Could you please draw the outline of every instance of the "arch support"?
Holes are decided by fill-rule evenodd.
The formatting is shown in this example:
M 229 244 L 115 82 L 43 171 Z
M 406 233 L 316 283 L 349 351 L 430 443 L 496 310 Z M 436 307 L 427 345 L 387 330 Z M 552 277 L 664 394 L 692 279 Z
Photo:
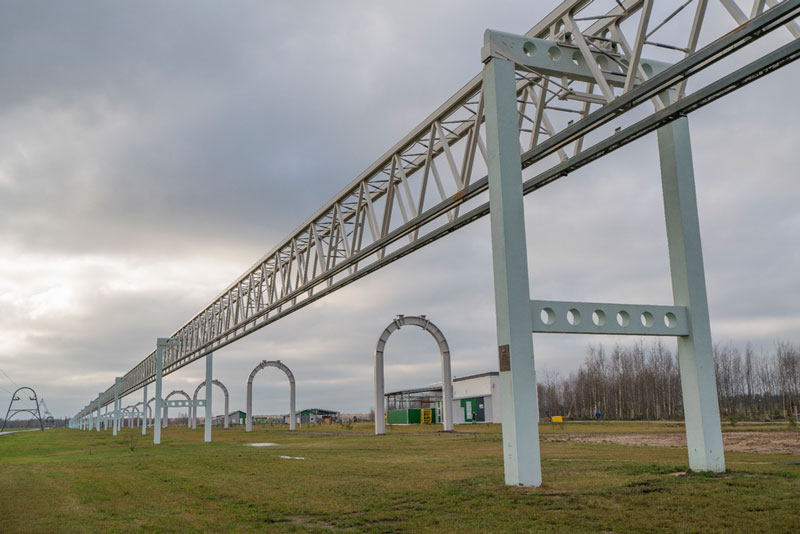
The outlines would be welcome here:
M 296 399 L 295 384 L 295 379 L 292 373 L 288 367 L 279 361 L 268 361 L 262 360 L 262 362 L 256 366 L 250 374 L 248 378 L 246 389 L 246 432 L 252 432 L 252 383 L 255 376 L 260 370 L 269 367 L 275 367 L 281 370 L 286 374 L 290 384 L 290 411 L 289 415 L 290 423 L 290 431 L 294 431 L 296 427 L 295 400 Z
M 218 386 L 222 391 L 224 395 L 224 427 L 225 429 L 229 428 L 229 394 L 227 388 L 217 379 L 212 380 L 212 384 Z M 197 387 L 194 392 L 192 400 L 191 417 L 191 428 L 196 430 L 197 416 L 197 408 L 196 403 L 199 392 L 205 385 L 207 381 L 202 381 Z
M 9 419 L 18 413 L 28 413 L 39 421 L 41 430 L 44 431 L 44 426 L 39 406 L 39 402 L 36 393 L 32 388 L 25 386 L 18 388 L 12 395 L 6 415 L 0 427 L 1 432 L 4 428 Z M 13 406 L 15 401 L 19 401 L 21 400 L 18 394 L 24 390 L 29 391 L 29 400 L 33 401 L 35 408 L 33 409 L 24 408 L 14 409 Z
M 174 395 L 181 395 L 185 397 L 187 402 L 187 406 L 191 406 L 191 398 L 185 391 L 181 390 L 174 390 L 164 399 L 163 408 L 163 428 L 168 428 L 168 410 L 169 406 L 168 402 L 170 398 Z M 190 410 L 187 414 L 187 426 L 191 427 L 191 420 L 190 416 L 191 412 L 191 407 Z
M 384 351 L 386 343 L 391 334 L 402 327 L 408 325 L 417 326 L 430 333 L 437 343 L 441 357 L 442 384 L 443 392 L 442 410 L 444 431 L 453 431 L 452 406 L 452 400 L 453 396 L 451 374 L 450 353 L 449 346 L 441 330 L 437 327 L 424 316 L 410 316 L 398 315 L 385 329 L 380 336 L 377 343 L 374 356 L 375 365 L 374 374 L 375 396 L 375 435 L 385 434 L 384 403 Z

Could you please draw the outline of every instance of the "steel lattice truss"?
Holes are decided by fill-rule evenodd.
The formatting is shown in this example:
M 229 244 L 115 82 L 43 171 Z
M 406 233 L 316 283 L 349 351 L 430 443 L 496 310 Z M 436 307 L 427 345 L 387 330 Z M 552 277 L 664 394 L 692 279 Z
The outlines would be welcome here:
M 797 58 L 800 30 L 793 20 L 800 12 L 800 0 L 739 2 L 718 0 L 728 13 L 726 34 L 699 50 L 698 43 L 707 15 L 708 0 L 674 0 L 671 12 L 654 20 L 654 0 L 566 0 L 525 35 L 531 39 L 522 52 L 529 57 L 517 71 L 520 138 L 523 166 L 537 172 L 523 184 L 527 193 L 783 65 Z M 171 335 L 177 344 L 165 352 L 164 373 L 168 374 L 487 214 L 488 206 L 481 75 L 476 76 L 202 310 Z M 782 25 L 789 29 L 790 44 L 694 92 L 687 93 L 686 79 Z M 119 391 L 120 397 L 154 381 L 156 366 L 155 350 L 124 376 Z M 642 104 L 656 108 L 643 119 L 618 130 L 599 128 Z M 114 402 L 113 386 L 100 397 L 102 406 Z M 558 69 L 548 69 L 547 60 L 559 64 Z M 661 61 L 642 59 L 656 53 Z M 670 89 L 671 100 L 660 97 Z

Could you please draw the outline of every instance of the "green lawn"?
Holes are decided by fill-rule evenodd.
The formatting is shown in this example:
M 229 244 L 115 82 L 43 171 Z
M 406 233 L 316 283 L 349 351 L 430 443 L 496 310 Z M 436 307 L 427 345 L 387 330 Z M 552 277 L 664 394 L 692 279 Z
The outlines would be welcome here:
M 0 436 L 0 510 L 4 532 L 454 532 L 792 532 L 800 526 L 800 466 L 778 463 L 800 461 L 800 456 L 731 452 L 726 457 L 733 468 L 723 475 L 685 474 L 687 461 L 685 449 L 550 441 L 542 443 L 544 485 L 540 488 L 505 487 L 498 425 L 459 426 L 455 434 L 434 433 L 435 427 L 393 426 L 385 437 L 370 436 L 372 426 L 360 423 L 350 428 L 331 424 L 291 433 L 277 429 L 253 431 L 214 429 L 214 444 L 202 444 L 203 431 L 171 426 L 162 433 L 162 445 L 153 447 L 151 429 L 145 439 L 138 429 L 124 429 L 119 435 L 63 429 Z M 652 423 L 567 423 L 542 425 L 542 433 L 577 432 L 682 432 L 680 425 Z M 274 442 L 276 447 L 246 447 L 248 442 Z M 741 423 L 734 430 L 748 429 Z

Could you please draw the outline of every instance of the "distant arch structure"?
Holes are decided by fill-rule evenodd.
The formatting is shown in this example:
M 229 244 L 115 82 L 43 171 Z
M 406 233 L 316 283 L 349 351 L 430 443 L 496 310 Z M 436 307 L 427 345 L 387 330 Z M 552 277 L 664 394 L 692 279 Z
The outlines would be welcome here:
M 189 411 L 187 415 L 187 426 L 191 428 L 191 398 L 185 391 L 181 390 L 174 390 L 164 398 L 163 409 L 163 417 L 162 428 L 168 428 L 168 416 L 169 400 L 172 396 L 177 395 L 181 395 L 185 397 L 186 401 L 185 406 L 189 408 Z
M 153 408 L 150 404 L 155 403 L 156 399 L 157 398 L 153 397 L 147 402 L 148 412 L 150 419 L 147 423 L 147 426 L 151 427 L 154 426 L 154 421 L 155 419 L 153 415 L 154 415 Z
M 374 356 L 375 367 L 374 372 L 375 400 L 376 413 L 375 420 L 375 435 L 385 434 L 384 403 L 384 351 L 387 342 L 392 333 L 407 325 L 417 326 L 430 333 L 436 341 L 440 351 L 441 361 L 443 395 L 442 406 L 442 418 L 444 431 L 453 431 L 452 402 L 453 393 L 452 386 L 450 356 L 450 349 L 445 337 L 441 330 L 423 315 L 417 316 L 410 316 L 398 315 L 384 330 L 380 336 L 377 343 Z
M 23 387 L 19 387 L 12 395 L 7 412 L 6 416 L 3 420 L 2 426 L 0 426 L 0 432 L 2 432 L 8 420 L 19 413 L 29 413 L 36 419 L 39 421 L 41 430 L 44 431 L 44 423 L 42 418 L 38 399 L 35 391 L 29 387 L 25 386 Z M 29 391 L 29 400 L 34 402 L 34 408 L 21 407 L 19 408 L 14 408 L 14 402 L 18 403 L 22 400 L 18 393 L 25 390 Z
M 224 416 L 223 420 L 225 429 L 229 428 L 229 394 L 227 388 L 218 380 L 214 379 L 211 384 L 216 385 L 222 389 L 224 396 Z M 196 430 L 197 418 L 197 405 L 196 403 L 199 392 L 205 386 L 206 382 L 205 380 L 198 385 L 193 394 L 191 410 L 191 428 Z
M 252 431 L 252 385 L 255 375 L 261 370 L 267 367 L 275 367 L 281 370 L 286 374 L 290 384 L 290 408 L 289 417 L 290 431 L 296 430 L 296 414 L 295 412 L 296 400 L 295 379 L 293 374 L 287 366 L 278 360 L 274 361 L 270 361 L 262 360 L 262 362 L 256 366 L 250 374 L 248 378 L 246 389 L 246 432 Z

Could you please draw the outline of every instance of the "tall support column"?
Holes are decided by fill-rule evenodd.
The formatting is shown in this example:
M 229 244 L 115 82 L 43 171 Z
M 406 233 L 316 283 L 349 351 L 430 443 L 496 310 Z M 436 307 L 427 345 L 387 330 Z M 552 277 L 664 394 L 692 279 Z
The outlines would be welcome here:
M 103 419 L 103 429 L 104 431 L 108 430 L 108 422 L 109 416 L 108 409 L 108 405 L 105 406 L 105 411 Z
M 212 404 L 212 398 L 213 362 L 212 360 L 213 354 L 209 353 L 206 357 L 205 405 L 204 443 L 211 442 Z
M 113 423 L 113 436 L 117 436 L 119 429 L 119 384 L 121 380 L 121 377 L 115 377 L 114 394 L 114 400 Z
M 157 445 L 161 443 L 161 413 L 163 400 L 162 395 L 163 356 L 164 350 L 169 340 L 168 338 L 158 338 L 157 342 L 156 359 L 155 394 L 154 425 L 154 444 Z
M 147 392 L 147 384 L 143 388 L 143 396 L 142 420 L 141 419 L 142 425 L 142 435 L 146 435 L 147 423 L 147 403 L 148 399 Z
M 538 403 L 531 328 L 532 324 L 525 229 L 514 63 L 509 60 L 491 57 L 483 68 L 483 83 L 487 139 L 491 229 L 502 413 L 502 427 L 505 481 L 507 485 L 541 486 L 541 468 L 538 423 Z
M 103 393 L 101 392 L 98 396 L 96 403 L 97 407 L 97 411 L 96 428 L 95 427 L 96 432 L 101 432 L 102 410 L 101 401 L 101 397 Z
M 678 349 L 689 459 L 691 470 L 724 472 L 725 466 L 706 290 L 688 120 L 682 117 L 657 130 L 674 304 L 688 307 L 689 335 L 678 337 Z
M 253 416 L 252 407 L 252 379 L 254 375 L 255 369 L 251 374 L 247 383 L 246 388 L 246 411 L 245 432 L 252 432 L 252 414 Z
M 378 351 L 376 349 L 374 360 L 374 389 L 375 395 L 374 399 L 375 405 L 375 435 L 385 435 L 386 417 L 384 394 L 384 386 L 385 382 L 384 371 L 384 354 L 382 350 Z

